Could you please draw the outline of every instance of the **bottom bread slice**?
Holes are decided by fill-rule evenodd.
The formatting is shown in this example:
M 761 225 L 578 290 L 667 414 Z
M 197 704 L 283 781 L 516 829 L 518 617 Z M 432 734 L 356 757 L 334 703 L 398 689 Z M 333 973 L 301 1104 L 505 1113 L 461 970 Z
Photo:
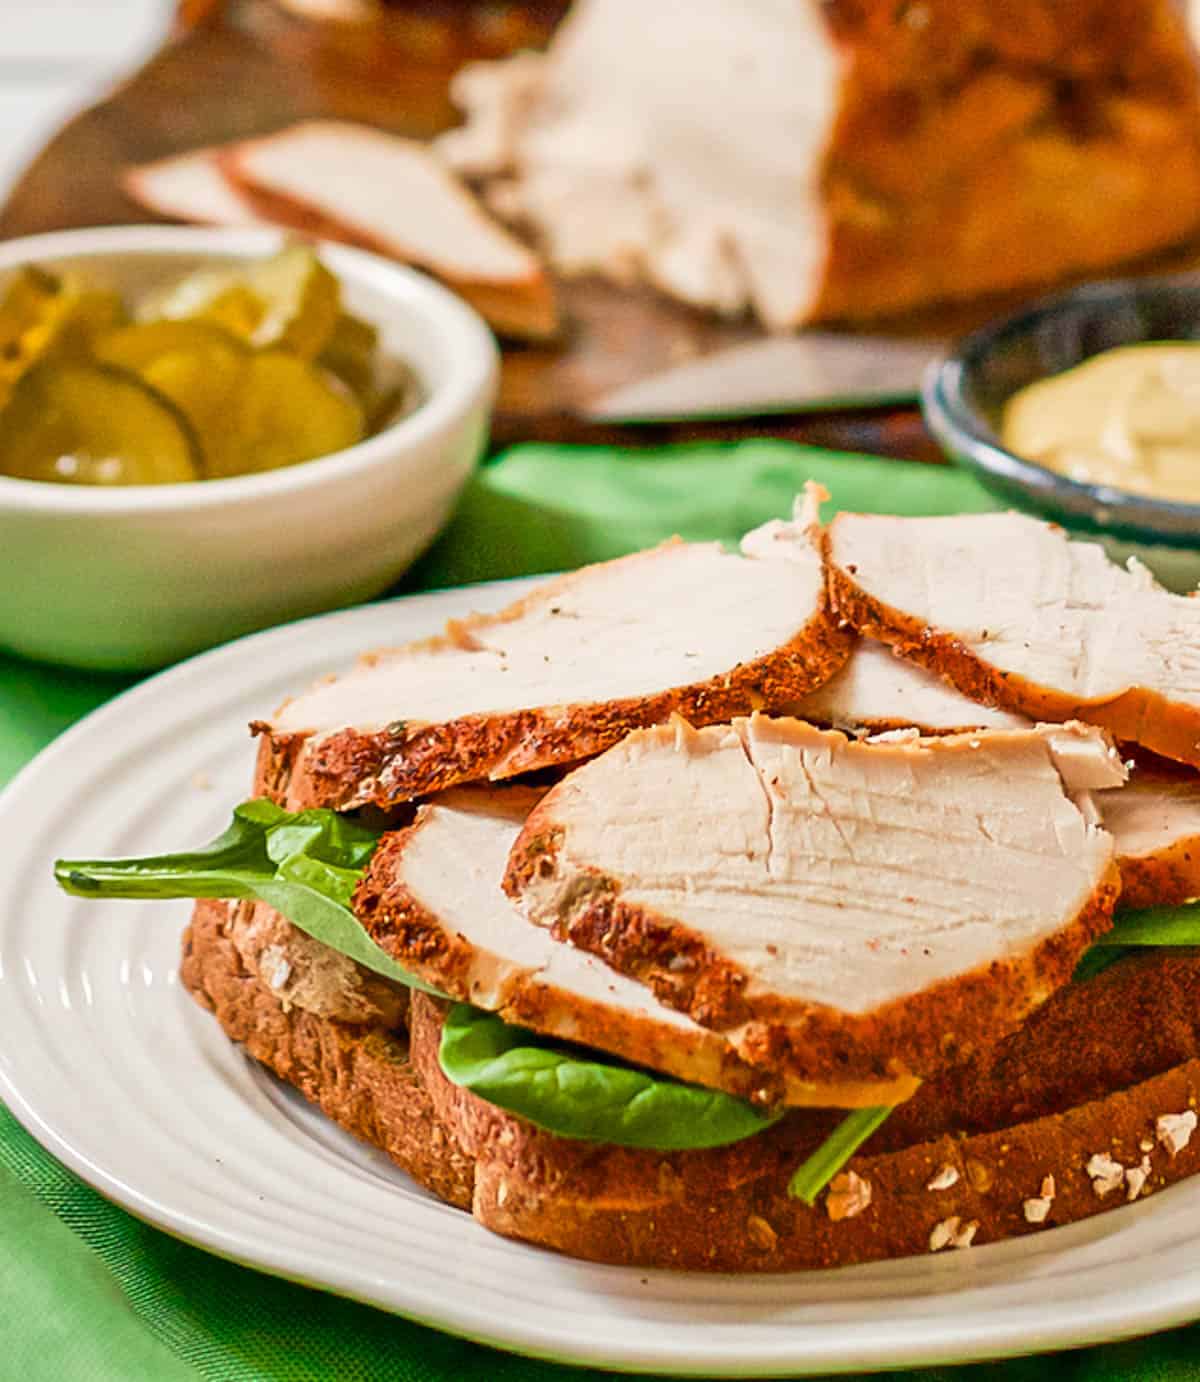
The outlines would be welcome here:
M 417 1182 L 448 1203 L 468 1210 L 472 1204 L 474 1164 L 454 1135 L 437 1117 L 423 1084 L 410 1062 L 406 1032 L 385 1027 L 348 1024 L 282 1002 L 248 966 L 229 935 L 231 911 L 223 901 L 198 901 L 184 943 L 180 977 L 195 999 L 214 1014 L 227 1034 L 276 1075 L 294 1086 L 336 1123 L 359 1138 L 382 1149 Z
M 1113 1069 L 1114 1086 L 1136 1072 L 1135 1081 L 1074 1107 L 968 1135 L 952 1132 L 921 1139 L 918 1106 L 859 1156 L 813 1208 L 787 1196 L 790 1174 L 835 1124 L 839 1114 L 798 1111 L 753 1139 L 707 1151 L 661 1153 L 556 1138 L 447 1082 L 436 1060 L 444 1009 L 440 1002 L 415 993 L 410 1012 L 410 1050 L 402 1032 L 339 1023 L 284 1005 L 245 965 L 227 937 L 225 904 L 200 902 L 186 937 L 182 976 L 188 989 L 255 1058 L 296 1087 L 345 1129 L 382 1148 L 417 1181 L 495 1232 L 595 1261 L 631 1266 L 742 1272 L 826 1267 L 973 1246 L 1057 1226 L 1142 1199 L 1200 1169 L 1200 1135 L 1194 1136 L 1200 1081 L 1194 1025 L 1154 1052 L 1168 1066 L 1150 1074 L 1144 1061 Z M 1081 1016 L 1073 1031 L 1081 1051 L 1094 1041 L 1085 1015 L 1122 1001 L 1140 1013 L 1158 968 L 1190 988 L 1200 963 L 1195 951 L 1130 960 L 1095 979 L 1096 995 L 1063 992 L 1018 1035 L 1020 1059 L 1036 1067 L 1059 1042 L 1068 1011 L 1055 1015 L 1055 1003 L 1074 1004 Z M 921 1091 L 934 1127 L 970 1126 L 983 1115 L 976 1081 L 960 1076 L 941 1089 Z M 1099 1074 L 1092 1068 L 1084 1083 L 1095 1093 Z M 988 1074 L 1000 1068 L 992 1051 Z

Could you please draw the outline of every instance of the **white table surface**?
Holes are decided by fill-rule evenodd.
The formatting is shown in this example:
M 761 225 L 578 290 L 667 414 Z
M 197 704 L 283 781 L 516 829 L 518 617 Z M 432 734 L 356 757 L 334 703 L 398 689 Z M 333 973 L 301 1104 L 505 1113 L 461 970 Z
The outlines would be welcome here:
M 0 200 L 31 158 L 69 116 L 96 99 L 117 79 L 145 58 L 166 34 L 173 7 L 171 0 L 0 0 Z

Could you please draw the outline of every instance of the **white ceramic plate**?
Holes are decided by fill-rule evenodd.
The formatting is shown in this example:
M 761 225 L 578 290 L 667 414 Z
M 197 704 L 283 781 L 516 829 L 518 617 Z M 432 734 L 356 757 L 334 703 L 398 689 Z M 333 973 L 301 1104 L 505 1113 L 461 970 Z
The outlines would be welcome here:
M 177 984 L 178 946 L 188 904 L 82 902 L 59 894 L 50 878 L 52 858 L 152 853 L 204 841 L 218 833 L 250 781 L 253 754 L 245 723 L 361 649 L 428 634 L 449 617 L 507 602 L 526 582 L 414 598 L 311 620 L 235 643 L 175 668 L 101 709 L 50 746 L 0 797 L 5 866 L 0 876 L 0 1093 L 35 1137 L 106 1196 L 168 1231 L 241 1262 L 367 1301 L 456 1333 L 529 1354 L 621 1368 L 716 1377 L 877 1368 L 992 1357 L 1111 1339 L 1167 1326 L 1200 1315 L 1200 1178 L 1086 1223 L 971 1251 L 828 1272 L 772 1277 L 710 1277 L 591 1266 L 495 1237 L 418 1189 L 382 1157 L 350 1140 L 244 1058 Z

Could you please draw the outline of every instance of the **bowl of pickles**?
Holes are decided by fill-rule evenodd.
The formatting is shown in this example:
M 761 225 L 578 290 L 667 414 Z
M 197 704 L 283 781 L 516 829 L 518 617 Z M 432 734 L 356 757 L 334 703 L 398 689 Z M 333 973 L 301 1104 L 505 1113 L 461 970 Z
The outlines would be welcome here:
M 137 670 L 158 666 L 255 629 L 373 597 L 393 583 L 439 532 L 485 447 L 498 361 L 490 333 L 470 307 L 421 274 L 357 248 L 286 240 L 276 233 L 147 226 L 71 231 L 0 244 L 0 558 L 6 594 L 0 605 L 0 650 L 97 670 Z

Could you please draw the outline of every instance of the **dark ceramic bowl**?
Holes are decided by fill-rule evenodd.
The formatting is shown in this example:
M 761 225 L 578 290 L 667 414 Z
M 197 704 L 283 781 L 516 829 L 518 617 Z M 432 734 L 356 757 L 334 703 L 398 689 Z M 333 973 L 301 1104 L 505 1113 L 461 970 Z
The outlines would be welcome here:
M 1134 551 L 1173 585 L 1195 583 L 1189 567 L 1200 567 L 1200 505 L 1154 499 L 1106 486 L 1074 481 L 1005 449 L 997 439 L 1001 411 L 1007 399 L 1031 382 L 1068 369 L 1109 348 L 1145 342 L 1200 340 L 1200 278 L 1174 277 L 1112 281 L 1085 285 L 1039 301 L 1009 317 L 992 323 L 961 340 L 946 358 L 930 368 L 923 387 L 922 407 L 926 423 L 944 450 L 1005 501 L 1086 533 L 1101 534 L 1124 554 Z

